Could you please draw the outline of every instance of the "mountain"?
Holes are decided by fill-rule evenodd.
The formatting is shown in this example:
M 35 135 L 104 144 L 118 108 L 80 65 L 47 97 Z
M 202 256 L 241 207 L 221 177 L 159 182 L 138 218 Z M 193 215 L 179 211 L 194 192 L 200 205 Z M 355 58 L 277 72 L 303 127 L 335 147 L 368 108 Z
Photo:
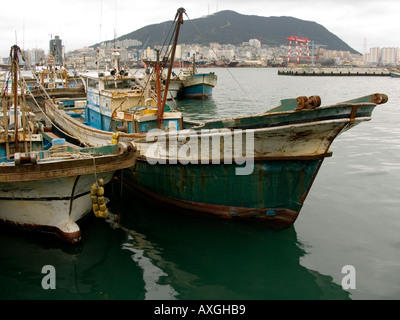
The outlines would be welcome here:
M 211 42 L 217 42 L 221 44 L 228 44 L 239 45 L 252 39 L 261 39 L 261 43 L 272 46 L 288 45 L 289 41 L 286 38 L 293 35 L 300 38 L 304 37 L 314 41 L 315 44 L 325 45 L 327 50 L 332 50 L 349 51 L 352 53 L 359 53 L 348 45 L 338 37 L 316 22 L 308 21 L 286 16 L 276 17 L 265 17 L 253 15 L 246 15 L 240 14 L 234 11 L 227 10 L 196 19 L 188 19 L 185 17 L 184 23 L 181 27 L 179 38 L 179 43 L 190 44 L 199 44 L 206 45 Z M 150 25 L 119 37 L 115 40 L 136 39 L 149 46 L 162 45 L 167 37 L 172 25 L 172 21 L 167 21 L 162 23 Z

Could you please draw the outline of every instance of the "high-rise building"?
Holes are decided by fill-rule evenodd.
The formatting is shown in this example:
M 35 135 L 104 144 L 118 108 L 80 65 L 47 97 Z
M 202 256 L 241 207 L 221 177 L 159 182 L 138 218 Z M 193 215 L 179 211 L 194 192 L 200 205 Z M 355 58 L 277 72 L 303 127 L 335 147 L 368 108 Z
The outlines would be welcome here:
M 365 62 L 368 64 L 374 64 L 393 65 L 399 63 L 399 56 L 400 48 L 394 47 L 373 47 L 375 48 L 370 48 L 370 49 L 369 53 L 365 55 Z
M 385 47 L 383 48 L 382 49 L 382 63 L 384 64 L 388 64 L 393 65 L 397 63 L 397 48 L 391 47 Z
M 62 45 L 62 40 L 58 37 L 60 36 L 55 36 L 55 38 L 50 40 L 50 44 L 49 51 L 54 57 L 55 59 L 55 63 L 58 64 L 62 65 L 63 64 L 62 53 L 63 52 Z
M 45 53 L 43 49 L 32 49 L 32 63 L 36 65 L 37 64 L 39 64 L 44 63 L 45 59 Z

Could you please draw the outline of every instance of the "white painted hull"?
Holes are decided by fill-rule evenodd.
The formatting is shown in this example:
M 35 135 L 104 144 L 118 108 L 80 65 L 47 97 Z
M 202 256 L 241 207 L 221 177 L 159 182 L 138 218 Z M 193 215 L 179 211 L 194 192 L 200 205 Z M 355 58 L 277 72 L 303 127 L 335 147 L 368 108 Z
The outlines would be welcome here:
M 215 75 L 211 74 L 197 74 L 192 76 L 185 79 L 184 78 L 183 85 L 186 87 L 195 86 L 201 84 L 207 85 L 211 87 L 215 87 L 217 83 L 217 78 Z
M 239 117 L 235 119 L 226 119 L 215 125 L 218 129 L 206 129 L 213 126 L 213 121 L 206 122 L 204 131 L 202 122 L 191 130 L 185 130 L 156 134 L 158 141 L 156 142 L 151 138 L 151 134 L 127 134 L 126 138 L 134 141 L 137 147 L 140 156 L 152 159 L 178 159 L 184 161 L 210 161 L 217 158 L 222 159 L 226 154 L 230 157 L 256 157 L 268 158 L 309 157 L 322 156 L 328 153 L 330 145 L 339 134 L 360 123 L 371 119 L 370 114 L 363 116 L 358 116 L 357 110 L 361 110 L 364 106 L 353 104 L 341 104 L 318 109 L 322 112 L 329 114 L 343 113 L 344 117 L 323 120 L 327 117 L 285 125 L 283 120 L 279 120 L 278 124 L 274 126 L 266 126 L 253 129 L 236 130 L 232 128 L 246 128 L 246 121 L 263 125 L 267 118 L 274 115 L 267 114 L 247 117 Z M 83 141 L 90 145 L 100 145 L 108 142 L 103 136 L 113 134 L 88 127 L 89 129 L 76 128 L 72 125 L 65 125 L 61 123 L 73 121 L 67 117 L 59 116 L 53 119 L 62 126 L 64 130 L 82 137 Z M 306 116 L 312 114 L 313 110 L 295 113 L 291 112 L 276 113 L 282 116 L 297 114 Z M 221 142 L 216 147 L 219 154 L 215 152 L 215 145 L 211 142 L 221 138 Z M 234 150 L 234 140 L 239 141 L 240 150 Z M 205 150 L 202 143 L 208 139 L 210 147 Z M 189 152 L 178 154 L 184 145 Z M 254 139 L 250 140 L 251 145 L 245 140 L 254 134 Z M 95 139 L 93 132 L 99 132 L 99 137 Z M 364 107 L 368 108 L 373 104 L 367 103 Z M 354 111 L 354 119 L 350 117 Z M 252 150 L 251 154 L 245 150 Z
M 180 81 L 170 81 L 168 89 L 167 101 L 168 100 L 176 99 L 178 96 L 179 91 L 180 91 L 182 86 L 182 82 Z M 165 91 L 163 89 L 162 92 L 162 96 L 163 96 Z
M 148 142 L 136 142 L 140 155 L 152 161 L 156 159 L 168 161 L 175 160 L 182 162 L 208 162 L 220 160 L 222 161 L 237 158 L 279 158 L 302 157 L 313 157 L 326 155 L 332 142 L 338 135 L 361 122 L 370 120 L 370 116 L 365 118 L 359 118 L 355 121 L 350 123 L 348 119 L 320 121 L 296 125 L 281 126 L 273 128 L 265 128 L 245 130 L 214 129 L 201 131 L 187 130 L 180 131 L 175 134 L 170 133 L 157 135 L 157 139 L 147 138 Z
M 79 176 L 75 187 L 76 176 L 64 177 L 49 179 L 28 181 L 6 182 L 0 184 L 0 218 L 3 222 L 12 223 L 23 228 L 55 233 L 62 238 L 71 242 L 78 242 L 81 237 L 81 232 L 77 222 L 92 210 L 92 204 L 90 196 L 90 187 L 95 182 L 95 178 L 94 174 Z M 97 173 L 97 178 L 104 178 L 104 183 L 108 183 L 111 179 L 114 172 Z
M 102 179 L 104 185 L 111 181 L 115 171 L 133 166 L 136 162 L 135 147 L 124 143 L 97 149 L 82 149 L 79 154 L 74 152 L 60 152 L 52 157 L 46 157 L 37 161 L 8 161 L 0 163 L 0 222 L 6 222 L 23 228 L 54 233 L 63 239 L 73 243 L 80 241 L 81 233 L 77 222 L 92 210 L 92 204 L 90 190 L 92 185 Z

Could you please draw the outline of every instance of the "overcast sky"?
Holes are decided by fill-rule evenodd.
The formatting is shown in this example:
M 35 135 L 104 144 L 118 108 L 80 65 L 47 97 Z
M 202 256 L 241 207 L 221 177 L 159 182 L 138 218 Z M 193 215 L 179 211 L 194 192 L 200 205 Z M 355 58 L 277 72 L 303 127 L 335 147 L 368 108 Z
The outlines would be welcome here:
M 400 0 L 247 0 L 224 0 L 214 1 L 192 0 L 181 1 L 177 0 L 37 0 L 17 0 L 7 2 L 7 10 L 3 4 L 0 13 L 0 57 L 8 56 L 12 45 L 16 43 L 23 49 L 41 48 L 48 52 L 49 48 L 49 40 L 56 35 L 60 35 L 67 52 L 102 41 L 114 39 L 114 30 L 118 37 L 136 30 L 148 25 L 173 20 L 178 7 L 184 7 L 189 18 L 193 19 L 224 10 L 232 10 L 242 14 L 264 16 L 290 16 L 304 20 L 317 22 L 336 35 L 357 51 L 364 53 L 364 43 L 366 39 L 367 51 L 372 47 L 400 47 L 400 24 L 399 20 Z

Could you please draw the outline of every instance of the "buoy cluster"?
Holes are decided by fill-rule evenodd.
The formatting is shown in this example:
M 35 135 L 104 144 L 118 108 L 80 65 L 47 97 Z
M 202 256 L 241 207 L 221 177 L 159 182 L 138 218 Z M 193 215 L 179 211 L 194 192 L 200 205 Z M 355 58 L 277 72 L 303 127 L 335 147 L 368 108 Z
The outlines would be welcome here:
M 105 203 L 104 192 L 104 183 L 103 179 L 99 179 L 97 182 L 92 184 L 90 192 L 93 210 L 95 216 L 99 218 L 99 217 L 106 218 L 108 217 L 108 211 Z
M 118 144 L 119 140 L 119 132 L 114 132 L 112 135 L 111 144 Z

